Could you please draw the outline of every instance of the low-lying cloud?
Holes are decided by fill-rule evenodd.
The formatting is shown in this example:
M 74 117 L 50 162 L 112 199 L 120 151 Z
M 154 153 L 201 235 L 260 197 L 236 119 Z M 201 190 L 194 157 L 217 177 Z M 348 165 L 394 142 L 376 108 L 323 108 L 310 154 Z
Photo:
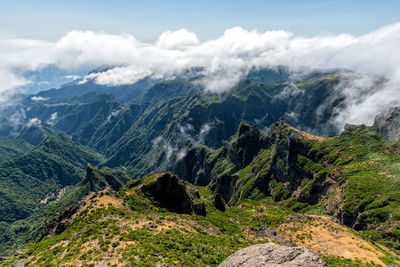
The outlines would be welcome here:
M 184 29 L 165 32 L 153 43 L 145 43 L 128 34 L 112 35 L 100 32 L 80 31 L 71 31 L 55 42 L 14 39 L 0 40 L 0 106 L 23 86 L 31 82 L 17 74 L 26 71 L 38 70 L 51 64 L 68 71 L 95 68 L 105 65 L 118 67 L 103 72 L 90 74 L 82 78 L 81 83 L 92 80 L 99 84 L 112 86 L 133 83 L 145 77 L 164 78 L 172 77 L 183 70 L 193 67 L 204 67 L 204 77 L 200 81 L 207 90 L 218 93 L 226 91 L 236 84 L 253 67 L 267 67 L 285 65 L 295 70 L 304 66 L 315 68 L 345 68 L 360 73 L 360 77 L 351 82 L 343 83 L 341 89 L 348 97 L 346 107 L 336 119 L 338 125 L 347 122 L 372 124 L 373 116 L 392 105 L 400 105 L 399 85 L 400 81 L 400 23 L 383 27 L 364 36 L 355 36 L 348 34 L 333 35 L 325 34 L 309 38 L 298 36 L 283 30 L 262 32 L 250 31 L 237 27 L 226 30 L 219 38 L 212 40 L 200 41 L 195 34 Z M 387 81 L 377 86 L 375 79 L 367 79 L 372 75 L 387 77 Z M 362 90 L 376 86 L 366 92 Z
M 168 163 L 172 159 L 179 161 L 185 157 L 187 149 L 199 146 L 205 142 L 205 138 L 210 131 L 214 127 L 214 123 L 204 123 L 197 132 L 193 125 L 188 123 L 186 124 L 178 126 L 178 133 L 177 137 L 173 140 L 166 140 L 163 136 L 159 136 L 152 140 L 152 147 L 163 147 L 165 154 L 165 158 Z

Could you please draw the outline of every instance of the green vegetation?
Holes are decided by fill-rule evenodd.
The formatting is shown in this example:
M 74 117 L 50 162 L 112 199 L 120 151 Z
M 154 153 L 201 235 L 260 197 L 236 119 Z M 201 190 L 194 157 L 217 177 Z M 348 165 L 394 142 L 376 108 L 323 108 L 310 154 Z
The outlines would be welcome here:
M 0 162 L 2 162 L 6 160 L 10 160 L 26 153 L 33 149 L 33 145 L 21 139 L 12 139 L 8 140 L 0 140 Z
M 217 210 L 211 202 L 212 194 L 207 188 L 197 188 L 200 193 L 200 200 L 206 204 L 207 216 L 183 215 L 169 212 L 152 204 L 148 199 L 137 194 L 131 184 L 121 189 L 118 195 L 130 208 L 119 208 L 108 205 L 94 209 L 90 206 L 95 204 L 100 200 L 95 198 L 91 205 L 81 212 L 63 234 L 53 237 L 48 237 L 39 242 L 34 242 L 29 245 L 24 255 L 34 255 L 36 264 L 58 265 L 77 260 L 88 263 L 99 263 L 104 259 L 103 252 L 106 251 L 114 255 L 118 254 L 121 262 L 129 262 L 135 266 L 165 262 L 173 265 L 192 266 L 197 264 L 216 265 L 221 262 L 228 256 L 239 249 L 258 242 L 265 242 L 265 240 L 254 240 L 245 234 L 245 230 L 252 229 L 257 229 L 262 225 L 269 227 L 274 227 L 285 221 L 291 215 L 291 210 L 266 199 L 261 201 L 242 202 L 239 207 L 233 207 L 224 212 Z M 255 216 L 260 205 L 267 207 L 261 216 Z M 144 179 L 149 181 L 155 177 L 150 176 Z M 61 241 L 66 241 L 63 246 Z
M 99 164 L 102 159 L 100 155 L 92 150 L 72 142 L 64 136 L 59 135 L 49 137 L 43 141 L 40 145 L 30 152 L 11 160 L 0 163 L 0 214 L 1 228 L 8 231 L 1 231 L 0 237 L 1 243 L 0 253 L 3 254 L 10 244 L 17 247 L 23 243 L 22 241 L 17 244 L 13 243 L 16 239 L 27 240 L 32 240 L 32 237 L 36 237 L 40 230 L 37 226 L 42 225 L 46 221 L 48 217 L 53 215 L 57 208 L 50 208 L 52 202 L 56 202 L 68 192 L 68 187 L 73 186 L 81 180 L 85 172 L 86 164 L 89 162 L 95 165 Z
M 213 194 L 210 190 L 204 187 L 191 187 L 198 191 L 200 197 L 195 200 L 206 204 L 207 216 L 178 214 L 170 212 L 156 205 L 138 190 L 139 185 L 149 183 L 155 179 L 157 175 L 150 175 L 139 182 L 131 181 L 117 193 L 107 192 L 98 193 L 86 201 L 89 205 L 76 214 L 67 228 L 62 234 L 47 237 L 40 241 L 33 242 L 28 245 L 24 253 L 14 256 L 7 261 L 6 266 L 17 259 L 31 258 L 27 266 L 44 265 L 57 265 L 70 264 L 97 265 L 106 262 L 113 264 L 129 264 L 133 266 L 152 266 L 158 263 L 167 263 L 174 266 L 187 266 L 204 265 L 215 266 L 239 249 L 258 243 L 262 243 L 277 240 L 272 235 L 268 237 L 256 238 L 259 229 L 274 229 L 289 219 L 293 213 L 292 209 L 286 207 L 284 202 L 278 203 L 266 197 L 261 200 L 242 200 L 235 206 L 230 207 L 224 212 L 217 210 L 212 202 Z M 343 258 L 322 257 L 332 266 L 377 266 Z M 107 195 L 115 200 L 122 199 L 122 205 L 106 204 L 101 200 Z
M 204 264 L 215 265 L 238 249 L 261 241 L 253 237 L 260 227 L 274 228 L 286 221 L 292 213 L 331 215 L 358 231 L 359 235 L 375 244 L 383 245 L 399 255 L 400 243 L 400 142 L 388 143 L 375 127 L 357 128 L 332 138 L 320 138 L 298 130 L 283 122 L 287 121 L 325 136 L 333 136 L 335 129 L 329 121 L 335 108 L 342 104 L 343 98 L 334 88 L 340 80 L 341 74 L 321 74 L 289 84 L 282 69 L 280 74 L 266 73 L 262 79 L 253 73 L 230 91 L 219 95 L 203 92 L 195 80 L 177 80 L 164 82 L 135 91 L 134 102 L 124 104 L 110 95 L 94 93 L 33 104 L 27 117 L 38 117 L 44 122 L 57 111 L 58 116 L 53 125 L 43 123 L 42 127 L 25 128 L 18 139 L 0 141 L 0 254 L 5 254 L 20 247 L 37 237 L 45 224 L 58 211 L 79 200 L 90 191 L 102 190 L 104 183 L 119 188 L 125 181 L 157 172 L 169 170 L 191 183 L 208 187 L 196 187 L 201 197 L 195 200 L 206 204 L 207 216 L 173 214 L 156 205 L 144 195 L 135 194 L 135 181 L 128 182 L 116 195 L 123 200 L 123 207 L 92 203 L 71 222 L 64 233 L 30 244 L 24 256 L 32 256 L 35 263 L 41 265 L 59 265 L 76 260 L 91 264 L 104 261 L 104 251 L 121 255 L 120 261 L 143 265 L 161 262 L 186 265 Z M 103 169 L 95 172 L 96 183 L 86 180 L 81 183 L 88 162 Z M 330 265 L 364 266 L 360 262 L 337 258 L 325 258 Z M 217 192 L 229 206 L 225 212 L 217 210 L 212 203 Z M 149 175 L 142 182 L 150 182 L 155 176 Z M 61 135 L 59 130 L 69 135 L 71 139 Z M 302 114 L 296 120 L 290 115 Z M 268 130 L 259 130 L 271 126 Z

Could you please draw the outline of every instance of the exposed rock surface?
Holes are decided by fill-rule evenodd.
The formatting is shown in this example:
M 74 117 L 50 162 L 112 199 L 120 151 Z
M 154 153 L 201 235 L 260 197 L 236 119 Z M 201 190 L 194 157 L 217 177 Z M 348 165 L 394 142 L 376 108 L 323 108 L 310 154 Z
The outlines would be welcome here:
M 326 192 L 331 184 L 326 183 L 326 178 L 323 174 L 316 176 L 310 171 L 303 167 L 298 161 L 299 157 L 310 161 L 319 162 L 315 154 L 311 153 L 308 139 L 313 140 L 318 138 L 295 129 L 287 124 L 283 120 L 279 120 L 266 131 L 262 131 L 257 127 L 251 126 L 245 122 L 241 123 L 236 133 L 216 154 L 209 152 L 203 147 L 189 151 L 187 155 L 178 163 L 176 168 L 171 171 L 175 173 L 179 173 L 183 179 L 198 185 L 197 181 L 202 180 L 201 186 L 209 180 L 208 187 L 216 194 L 220 194 L 228 206 L 236 203 L 241 198 L 244 185 L 240 175 L 235 172 L 251 164 L 262 149 L 270 151 L 270 159 L 257 170 L 253 166 L 250 170 L 256 178 L 254 182 L 258 190 L 267 195 L 271 195 L 274 201 L 284 200 L 290 197 L 295 197 L 298 201 L 314 204 L 318 202 L 320 196 L 319 192 Z M 220 173 L 222 169 L 218 165 L 223 161 L 231 163 L 232 171 Z M 304 188 L 304 179 L 316 181 L 308 188 Z
M 296 266 L 315 267 L 327 266 L 327 264 L 321 259 L 317 257 L 307 249 L 303 247 L 290 247 L 282 246 L 271 243 L 265 244 L 258 244 L 240 250 L 229 257 L 218 266 L 221 267 L 233 267 L 237 266 L 246 267 L 266 267 L 264 266 L 275 267 L 281 266 L 290 267 Z
M 217 209 L 221 211 L 225 211 L 226 209 L 226 204 L 224 199 L 220 193 L 216 193 L 214 196 L 214 204 Z
M 86 170 L 86 175 L 82 182 L 84 184 L 89 183 L 90 185 L 90 191 L 97 192 L 109 187 L 114 190 L 117 191 L 124 185 L 124 183 L 114 176 L 100 171 L 97 171 L 92 165 L 88 164 Z
M 11 264 L 11 267 L 24 267 L 25 265 L 25 264 L 29 263 L 29 260 L 31 259 L 21 259 L 23 260 L 19 260 L 13 261 L 15 262 Z
M 344 131 L 340 134 L 344 134 L 344 133 L 353 131 L 358 129 L 362 130 L 367 128 L 367 126 L 363 124 L 358 125 L 346 123 L 344 126 Z
M 165 173 L 160 175 L 154 180 L 141 186 L 140 189 L 143 192 L 148 193 L 158 202 L 160 206 L 164 207 L 170 211 L 180 213 L 190 214 L 194 213 L 200 215 L 206 215 L 206 211 L 204 203 L 196 203 L 193 201 L 195 197 L 195 193 L 191 192 L 187 187 L 184 182 L 177 177 L 177 176 L 170 173 Z
M 86 192 L 87 195 L 80 201 L 76 203 L 65 208 L 54 216 L 46 225 L 43 229 L 39 238 L 40 240 L 47 236 L 54 236 L 60 234 L 65 230 L 73 215 L 77 213 L 81 207 L 85 204 L 84 200 L 89 198 L 95 194 L 93 192 L 97 192 L 106 189 L 111 191 L 113 190 L 117 191 L 123 186 L 123 182 L 117 178 L 110 174 L 105 173 L 97 170 L 90 164 L 87 165 L 85 178 L 81 181 L 83 186 L 89 183 L 89 189 L 91 192 Z
M 79 201 L 79 202 L 66 208 L 54 216 L 53 219 L 48 222 L 42 231 L 39 240 L 42 240 L 44 237 L 49 236 L 53 236 L 63 233 L 66 228 L 68 223 L 73 215 L 78 212 L 79 209 L 84 205 L 84 201 Z
M 378 127 L 382 134 L 387 137 L 390 141 L 395 141 L 399 140 L 400 136 L 400 107 L 394 107 L 389 109 L 388 113 L 384 114 L 380 114 L 375 118 L 374 122 L 374 126 Z

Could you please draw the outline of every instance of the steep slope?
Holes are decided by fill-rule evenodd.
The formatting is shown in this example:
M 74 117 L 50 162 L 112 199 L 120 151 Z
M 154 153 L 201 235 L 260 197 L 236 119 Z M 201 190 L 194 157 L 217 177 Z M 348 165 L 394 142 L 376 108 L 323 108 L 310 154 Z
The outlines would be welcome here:
M 21 139 L 27 142 L 33 146 L 37 146 L 39 144 L 46 138 L 50 136 L 60 134 L 59 130 L 55 129 L 50 125 L 37 120 L 35 125 L 29 125 L 23 128 L 17 138 L 17 139 Z
M 23 261 L 32 265 L 112 265 L 151 266 L 165 264 L 172 266 L 194 266 L 201 265 L 216 266 L 236 251 L 254 244 L 271 242 L 284 245 L 291 245 L 283 238 L 292 237 L 293 241 L 304 240 L 303 246 L 308 246 L 308 237 L 295 239 L 302 230 L 299 224 L 298 233 L 292 225 L 302 216 L 285 206 L 267 199 L 257 201 L 241 200 L 237 206 L 231 207 L 224 212 L 217 210 L 213 204 L 213 193 L 206 188 L 186 185 L 184 190 L 189 194 L 194 191 L 194 202 L 204 203 L 207 213 L 203 215 L 188 214 L 180 211 L 171 212 L 153 194 L 148 195 L 143 187 L 150 184 L 158 184 L 172 174 L 158 174 L 130 182 L 117 193 L 109 190 L 100 191 L 60 213 L 50 225 L 55 226 L 54 231 L 47 231 L 42 239 L 28 245 L 26 251 L 11 257 L 5 262 L 6 266 L 18 261 Z M 352 266 L 367 266 L 373 264 L 391 263 L 396 262 L 396 257 L 375 245 L 359 238 L 349 228 L 342 226 L 335 230 L 332 225 L 339 226 L 332 218 L 324 217 L 325 224 L 309 225 L 331 235 L 346 236 L 348 247 L 364 244 L 357 251 L 349 250 L 342 258 L 332 257 L 331 253 L 325 251 L 317 252 L 311 244 L 308 248 L 334 266 L 343 266 L 348 263 Z M 329 241 L 334 245 L 339 246 L 343 240 L 331 239 L 321 235 L 318 240 L 322 243 Z M 178 181 L 174 186 L 168 187 L 166 194 L 177 189 L 183 183 Z M 363 253 L 369 257 L 357 259 L 360 253 Z M 278 229 L 289 228 L 293 233 L 289 231 L 283 232 Z M 311 218 L 320 218 L 316 215 L 306 215 Z
M 125 109 L 125 106 L 110 95 L 93 93 L 89 93 L 79 97 L 71 97 L 60 102 L 52 103 L 38 103 L 32 104 L 26 116 L 29 118 L 36 118 L 51 125 L 56 129 L 72 136 L 74 140 L 86 145 L 91 137 L 95 132 L 99 125 L 110 120 L 113 115 L 117 115 L 120 111 Z
M 311 205 L 319 204 L 323 211 L 336 217 L 343 223 L 361 232 L 365 235 L 390 247 L 398 249 L 400 244 L 399 228 L 400 220 L 400 179 L 400 172 L 396 166 L 400 158 L 398 143 L 391 143 L 383 137 L 377 128 L 361 126 L 346 126 L 347 130 L 339 136 L 331 138 L 323 138 L 304 133 L 279 120 L 264 132 L 245 123 L 241 124 L 236 134 L 221 149 L 213 150 L 203 146 L 192 149 L 171 170 L 184 179 L 197 184 L 207 185 L 229 205 L 233 205 L 242 199 L 259 199 L 270 195 L 274 201 L 282 201 L 296 210 L 305 210 Z
M 9 161 L 5 161 L 0 164 L 0 192 L 1 198 L 0 217 L 0 221 L 9 223 L 21 219 L 26 218 L 36 207 L 41 205 L 40 202 L 46 200 L 52 194 L 56 195 L 63 187 L 73 185 L 80 181 L 84 173 L 84 169 L 87 163 L 98 164 L 101 160 L 100 155 L 88 149 L 70 141 L 67 137 L 59 135 L 46 138 L 37 148 L 28 153 Z
M 381 131 L 383 135 L 391 141 L 398 141 L 400 137 L 400 107 L 391 107 L 386 114 L 380 114 L 375 118 L 374 122 L 374 126 L 376 126 Z
M 88 164 L 84 178 L 74 186 L 65 186 L 57 195 L 46 197 L 46 201 L 41 201 L 40 205 L 27 217 L 23 219 L 15 221 L 9 224 L 0 221 L 0 255 L 5 255 L 23 247 L 29 242 L 38 238 L 41 239 L 51 233 L 56 233 L 66 228 L 64 223 L 63 225 L 63 220 L 78 209 L 82 199 L 91 197 L 93 193 L 103 190 L 118 190 L 130 179 L 123 173 L 119 171 L 106 169 L 100 170 L 96 170 L 92 165 Z
M 21 139 L 11 139 L 7 140 L 0 140 L 0 162 L 7 160 L 9 160 L 26 153 L 33 149 L 34 146 L 27 142 Z
M 144 109 L 126 132 L 112 145 L 104 151 L 109 158 L 105 165 L 111 167 L 126 166 L 133 177 L 139 177 L 150 172 L 164 171 L 168 165 L 172 164 L 192 146 L 204 144 L 213 148 L 217 148 L 236 131 L 240 121 L 244 120 L 264 128 L 269 126 L 281 117 L 288 118 L 303 128 L 312 128 L 319 132 L 332 134 L 337 130 L 330 120 L 334 113 L 335 107 L 344 99 L 335 88 L 341 78 L 340 74 L 330 74 L 295 84 L 253 82 L 249 80 L 242 82 L 230 92 L 220 95 L 203 92 L 187 96 L 180 96 L 162 100 Z M 293 120 L 293 112 L 302 115 Z M 315 112 L 318 108 L 321 112 Z

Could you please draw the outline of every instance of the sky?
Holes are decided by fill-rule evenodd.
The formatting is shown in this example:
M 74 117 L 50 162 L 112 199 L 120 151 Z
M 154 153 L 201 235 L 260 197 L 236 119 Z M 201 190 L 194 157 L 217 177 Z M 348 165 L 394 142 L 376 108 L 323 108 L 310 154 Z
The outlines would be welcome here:
M 275 30 L 283 30 L 304 36 L 312 36 L 323 33 L 338 34 L 344 32 L 354 35 L 363 35 L 382 26 L 400 21 L 400 0 L 394 0 L 283 0 L 228 0 L 219 1 L 203 0 L 199 1 L 179 0 L 140 0 L 71 0 L 67 1 L 41 0 L 0 0 L 0 38 L 14 38 L 56 40 L 71 30 L 80 30 L 101 31 L 111 34 L 128 33 L 145 42 L 151 42 L 157 39 L 160 34 L 167 30 L 177 30 L 183 28 L 196 33 L 200 40 L 212 39 L 218 37 L 227 29 L 237 26 L 250 30 L 256 29 L 260 31 Z
M 245 76 L 251 68 L 272 68 L 279 65 L 288 66 L 294 73 L 308 69 L 338 68 L 351 70 L 358 74 L 339 85 L 337 89 L 346 94 L 346 107 L 335 119 L 341 129 L 345 122 L 371 124 L 375 116 L 393 106 L 400 106 L 400 11 L 400 0 L 373 1 L 369 0 L 278 0 L 274 1 L 262 0 L 198 1 L 194 2 L 177 0 L 173 1 L 157 0 L 135 1 L 118 0 L 108 1 L 97 0 L 41 1 L 0 1 L 0 115 L 2 107 L 15 104 L 10 100 L 20 93 L 34 93 L 44 89 L 57 88 L 62 84 L 74 80 L 80 84 L 90 81 L 106 86 L 115 86 L 132 84 L 145 77 L 160 79 L 170 79 L 188 69 L 201 66 L 205 70 L 201 82 L 206 90 L 217 93 L 226 92 Z M 88 74 L 88 71 L 103 66 L 116 67 L 105 71 Z

